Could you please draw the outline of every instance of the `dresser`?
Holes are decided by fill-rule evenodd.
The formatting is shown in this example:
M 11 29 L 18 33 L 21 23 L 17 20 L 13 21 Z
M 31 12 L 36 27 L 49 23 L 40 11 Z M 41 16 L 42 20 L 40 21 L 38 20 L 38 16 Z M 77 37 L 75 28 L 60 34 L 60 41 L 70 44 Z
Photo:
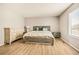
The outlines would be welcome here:
M 10 28 L 4 28 L 4 42 L 5 44 L 8 43 L 10 44 Z
M 10 28 L 4 28 L 4 42 L 5 44 L 8 43 L 10 44 L 14 41 L 22 38 L 23 34 L 21 31 L 15 31 L 14 29 Z

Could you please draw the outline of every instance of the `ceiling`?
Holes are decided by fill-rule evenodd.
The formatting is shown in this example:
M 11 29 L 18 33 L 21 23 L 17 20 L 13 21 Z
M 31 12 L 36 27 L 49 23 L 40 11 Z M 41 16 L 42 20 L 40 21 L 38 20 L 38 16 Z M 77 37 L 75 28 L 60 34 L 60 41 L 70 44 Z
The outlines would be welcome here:
M 25 17 L 32 17 L 45 16 L 58 16 L 66 9 L 72 4 L 70 3 L 9 3 L 7 4 L 8 3 L 4 4 L 6 10 L 9 10 L 20 14 Z

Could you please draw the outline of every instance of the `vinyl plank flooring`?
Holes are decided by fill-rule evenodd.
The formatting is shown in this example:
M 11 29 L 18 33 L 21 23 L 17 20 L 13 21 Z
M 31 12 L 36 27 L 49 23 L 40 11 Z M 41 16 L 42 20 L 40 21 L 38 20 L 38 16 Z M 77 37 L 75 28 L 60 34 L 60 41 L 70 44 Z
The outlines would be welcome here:
M 19 40 L 15 42 L 14 42 L 10 45 L 8 45 L 0 46 L 0 55 L 78 55 L 79 53 L 74 49 L 70 46 L 65 43 L 60 39 L 55 39 L 55 42 L 53 46 L 52 47 L 49 43 L 47 44 L 43 43 L 45 44 L 41 43 L 43 44 L 39 43 L 35 43 L 29 42 L 23 43 L 22 40 L 23 39 Z

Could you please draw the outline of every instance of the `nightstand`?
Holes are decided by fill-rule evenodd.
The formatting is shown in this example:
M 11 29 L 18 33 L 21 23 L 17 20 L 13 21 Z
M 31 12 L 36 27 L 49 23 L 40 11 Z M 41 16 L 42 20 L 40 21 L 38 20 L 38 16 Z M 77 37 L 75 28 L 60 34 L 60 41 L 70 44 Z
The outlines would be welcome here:
M 60 38 L 61 37 L 61 33 L 59 32 L 52 32 L 52 34 L 53 34 L 55 38 Z

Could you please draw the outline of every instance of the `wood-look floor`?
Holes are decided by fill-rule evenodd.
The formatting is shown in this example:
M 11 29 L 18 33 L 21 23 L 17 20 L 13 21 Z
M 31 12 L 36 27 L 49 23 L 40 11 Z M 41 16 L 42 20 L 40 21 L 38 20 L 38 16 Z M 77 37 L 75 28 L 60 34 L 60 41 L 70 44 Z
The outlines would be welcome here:
M 12 45 L 5 45 L 0 47 L 0 55 L 78 55 L 79 53 L 71 47 L 69 46 L 60 39 L 56 39 L 55 42 L 54 46 L 52 46 L 49 44 L 43 44 L 35 43 L 37 44 L 31 43 L 23 43 L 22 40 L 23 39 L 19 40 L 15 42 L 12 43 Z

